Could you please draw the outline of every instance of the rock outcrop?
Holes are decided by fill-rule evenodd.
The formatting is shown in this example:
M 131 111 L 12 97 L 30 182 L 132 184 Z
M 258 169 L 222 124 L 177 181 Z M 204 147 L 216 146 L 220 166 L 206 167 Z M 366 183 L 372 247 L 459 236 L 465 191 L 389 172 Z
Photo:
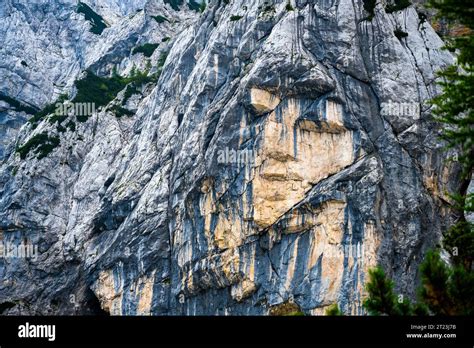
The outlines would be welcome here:
M 212 1 L 204 8 L 195 2 L 151 0 L 133 1 L 103 0 L 82 2 L 98 16 L 88 21 L 74 0 L 6 0 L 0 6 L 1 69 L 0 90 L 1 94 L 0 239 L 8 245 L 30 244 L 38 247 L 38 257 L 0 259 L 0 301 L 4 314 L 70 314 L 185 315 L 204 314 L 265 315 L 288 303 L 307 314 L 324 314 L 326 307 L 337 302 L 345 313 L 363 314 L 362 301 L 368 269 L 380 263 L 396 281 L 398 291 L 413 298 L 418 266 L 426 250 L 435 245 L 453 218 L 449 194 L 461 186 L 459 167 L 444 150 L 427 100 L 439 93 L 436 72 L 452 63 L 454 57 L 442 50 L 443 42 L 412 6 L 388 13 L 384 1 L 369 9 L 363 1 L 250 0 Z M 31 114 L 58 100 L 73 100 L 81 92 L 76 81 L 87 77 L 86 71 L 104 79 L 101 89 L 112 76 L 130 77 L 113 97 L 83 121 L 73 114 L 57 122 L 52 112 L 28 123 Z M 136 71 L 143 72 L 148 78 L 136 82 Z

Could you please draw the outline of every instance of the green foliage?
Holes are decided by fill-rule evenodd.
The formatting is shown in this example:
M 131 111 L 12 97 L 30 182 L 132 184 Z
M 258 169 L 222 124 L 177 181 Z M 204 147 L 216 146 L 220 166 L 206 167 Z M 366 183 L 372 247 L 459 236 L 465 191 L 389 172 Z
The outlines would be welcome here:
M 15 109 L 15 111 L 20 112 L 24 112 L 28 114 L 34 114 L 39 110 L 34 107 L 26 105 L 13 98 L 10 97 L 2 93 L 0 93 L 0 101 L 3 101 L 7 103 Z
M 394 285 L 393 281 L 386 277 L 385 273 L 381 267 L 376 267 L 376 268 L 369 270 L 369 280 L 366 285 L 366 289 L 368 293 L 368 297 L 363 301 L 363 307 L 368 311 L 370 315 L 389 315 L 396 316 L 427 315 L 427 308 L 423 303 L 413 305 L 405 296 L 395 294 L 393 290 Z
M 36 127 L 37 123 L 49 115 L 54 114 L 56 110 L 56 106 L 58 103 L 62 103 L 67 100 L 68 96 L 67 94 L 61 94 L 56 101 L 52 103 L 47 105 L 41 110 L 35 113 L 35 114 L 27 121 L 33 125 L 33 128 Z
M 107 26 L 107 25 L 102 17 L 92 10 L 87 4 L 80 2 L 79 3 L 77 9 L 77 13 L 83 13 L 85 17 L 85 19 L 89 21 L 92 25 L 90 31 L 95 34 L 100 35 Z
M 443 93 L 432 100 L 436 119 L 444 125 L 442 136 L 447 142 L 449 148 L 455 148 L 460 152 L 459 161 L 463 168 L 463 174 L 466 179 L 471 179 L 474 162 L 474 39 L 473 31 L 474 27 L 474 10 L 472 2 L 467 2 L 460 0 L 431 0 L 429 4 L 438 11 L 438 16 L 466 27 L 462 35 L 451 39 L 447 39 L 446 49 L 457 54 L 457 63 L 438 74 L 444 79 L 440 84 L 443 88 Z M 457 194 L 451 196 L 456 202 L 455 206 L 461 213 L 461 219 L 444 234 L 443 245 L 450 255 L 453 266 L 446 266 L 437 253 L 431 253 L 423 265 L 423 287 L 420 292 L 420 296 L 434 314 L 463 315 L 474 315 L 474 275 L 473 268 L 474 246 L 474 226 L 464 218 L 463 213 L 474 212 L 474 194 Z
M 35 135 L 30 139 L 23 145 L 17 148 L 17 153 L 19 153 L 21 159 L 25 159 L 29 152 L 33 151 L 34 154 L 36 154 L 39 160 L 45 157 L 55 149 L 59 144 L 61 140 L 57 137 L 49 137 L 47 133 L 43 132 Z
M 408 36 L 408 33 L 404 32 L 400 27 L 397 27 L 394 32 L 395 35 L 400 41 L 403 37 L 404 38 Z
M 262 10 L 261 13 L 265 15 L 270 15 L 275 13 L 275 6 L 266 1 L 265 1 L 263 5 L 264 5 Z M 260 5 L 258 8 L 259 9 L 261 9 Z
M 381 267 L 369 270 L 369 280 L 366 285 L 368 296 L 362 306 L 372 315 L 425 315 L 429 314 L 442 315 L 474 315 L 474 274 L 471 269 L 461 265 L 450 267 L 442 260 L 438 251 L 429 251 L 420 267 L 422 285 L 419 289 L 419 302 L 413 305 L 406 299 L 400 300 L 393 291 L 393 282 L 387 278 Z
M 438 17 L 443 18 L 450 21 L 455 21 L 464 26 L 471 28 L 474 24 L 474 15 L 473 6 L 472 2 L 463 0 L 429 0 L 429 6 L 436 9 L 438 12 Z
M 385 9 L 387 13 L 392 13 L 398 11 L 400 11 L 410 6 L 411 4 L 410 0 L 394 0 L 393 2 L 386 5 Z
M 393 291 L 393 282 L 389 279 L 386 278 L 385 273 L 381 267 L 377 267 L 377 268 L 369 270 L 369 280 L 366 285 L 366 289 L 369 295 L 367 299 L 363 303 L 364 308 L 372 315 L 381 315 L 383 314 L 392 315 L 396 313 L 395 309 L 396 303 L 396 297 Z
M 474 27 L 474 12 L 472 2 L 466 2 L 462 0 L 431 0 L 429 5 L 437 10 L 439 16 L 449 21 L 454 21 L 468 28 L 464 35 L 447 40 L 446 48 L 453 52 L 457 52 L 457 63 L 439 74 L 444 79 L 440 84 L 443 88 L 443 93 L 437 97 L 433 99 L 434 111 L 438 121 L 446 126 L 443 132 L 443 137 L 448 143 L 448 147 L 460 149 L 461 153 L 459 160 L 464 169 L 464 175 L 469 176 L 474 165 L 474 39 L 473 31 Z
M 418 16 L 420 23 L 420 25 L 426 22 L 428 18 L 426 13 L 422 12 L 418 12 Z
M 422 287 L 419 292 L 420 300 L 427 305 L 431 313 L 439 315 L 474 315 L 474 274 L 471 269 L 467 269 L 463 266 L 459 266 L 449 267 L 441 258 L 438 251 L 429 251 L 420 268 L 422 275 Z
M 167 42 L 171 40 L 171 38 L 169 37 L 164 37 L 164 39 L 163 37 L 161 41 L 163 42 Z
M 104 106 L 114 99 L 118 93 L 120 91 L 126 86 L 127 80 L 121 76 L 115 75 L 111 77 L 100 77 L 96 75 L 91 71 L 87 71 L 84 78 L 75 82 L 75 85 L 77 89 L 77 93 L 75 97 L 72 101 L 74 103 L 80 103 L 84 102 L 91 103 L 95 103 L 96 107 Z
M 123 105 L 125 105 L 132 95 L 137 94 L 141 93 L 140 92 L 135 84 L 131 84 L 126 87 L 123 97 L 122 104 Z
M 363 0 L 363 5 L 365 10 L 369 15 L 367 19 L 370 20 L 372 20 L 375 15 L 375 12 L 376 0 Z
M 75 103 L 85 102 L 90 103 L 94 103 L 96 107 L 106 106 L 115 98 L 119 92 L 126 88 L 123 104 L 125 104 L 129 97 L 135 93 L 139 93 L 138 89 L 143 85 L 157 80 L 157 75 L 153 75 L 149 76 L 148 74 L 151 67 L 149 65 L 144 72 L 137 71 L 135 67 L 133 68 L 129 77 L 123 77 L 114 72 L 111 77 L 100 77 L 96 75 L 91 71 L 87 71 L 84 79 L 76 81 L 75 83 L 77 90 L 76 97 L 71 101 Z M 89 118 L 86 116 L 77 116 L 77 120 L 80 122 L 84 122 Z
M 455 313 L 457 315 L 467 315 L 471 316 L 474 315 L 474 273 L 471 268 L 469 270 L 461 266 L 457 266 L 453 268 L 448 286 L 448 293 L 454 303 Z
M 292 6 L 290 1 L 288 1 L 285 7 L 287 11 L 294 11 L 294 10 L 293 6 Z
M 415 306 L 411 306 L 408 302 L 400 305 L 394 310 L 393 284 L 378 268 L 369 272 L 370 280 L 367 285 L 369 296 L 363 304 L 371 314 L 409 314 L 424 315 L 428 314 L 441 315 L 474 315 L 474 275 L 473 268 L 474 246 L 474 226 L 463 217 L 463 213 L 474 211 L 474 194 L 456 194 L 451 196 L 455 201 L 455 207 L 461 212 L 461 219 L 443 235 L 443 246 L 450 255 L 451 266 L 442 260 L 439 251 L 429 251 L 420 266 L 421 286 L 418 291 L 419 301 Z M 473 64 L 474 60 L 474 39 L 472 34 L 474 14 L 473 4 L 462 0 L 431 0 L 430 5 L 437 9 L 440 17 L 457 22 L 469 28 L 463 36 L 449 40 L 446 48 L 458 54 L 457 63 L 441 73 L 443 92 L 431 102 L 435 107 L 434 112 L 440 122 L 445 125 L 442 137 L 447 140 L 449 146 L 461 150 L 461 156 L 459 160 L 463 167 L 465 177 L 470 179 L 474 163 L 474 116 L 473 112 L 474 92 Z
M 464 174 L 468 176 L 474 164 L 474 73 L 474 66 L 463 64 L 460 66 L 451 66 L 440 74 L 445 80 L 439 84 L 443 87 L 443 93 L 432 100 L 435 107 L 434 111 L 438 121 L 447 125 L 443 131 L 443 137 L 448 143 L 448 147 L 460 149 L 461 153 L 459 157 L 459 162 L 464 166 Z M 459 68 L 463 69 L 462 72 Z
M 183 0 L 164 0 L 164 3 L 169 4 L 175 11 L 179 11 L 180 6 L 183 4 Z
M 156 22 L 162 24 L 160 23 L 169 22 L 169 20 L 165 17 L 160 15 L 156 15 L 158 16 L 152 16 L 152 17 Z
M 64 133 L 68 130 L 64 127 L 59 123 L 58 123 L 56 128 L 59 133 Z
M 429 313 L 428 307 L 424 304 L 420 302 L 416 303 L 413 309 L 413 315 L 420 316 L 427 316 Z
M 75 132 L 76 128 L 76 124 L 72 121 L 71 120 L 66 124 L 66 128 L 68 128 L 71 132 Z
M 187 3 L 189 9 L 198 12 L 203 10 L 203 6 L 202 2 L 200 3 L 199 3 L 195 0 L 188 0 Z M 164 0 L 164 4 L 169 4 L 173 10 L 178 11 L 185 1 L 181 0 Z M 203 0 L 204 4 L 204 10 L 206 7 L 206 1 Z
M 241 19 L 242 17 L 243 19 L 243 16 L 237 15 L 233 15 L 230 17 L 230 21 L 237 21 Z
M 82 123 L 87 122 L 87 121 L 89 118 L 89 116 L 85 115 L 77 115 L 76 117 L 77 121 Z
M 278 305 L 272 306 L 270 309 L 270 316 L 304 316 L 304 314 L 296 303 L 292 302 L 285 302 Z
M 452 262 L 457 265 L 462 265 L 467 269 L 471 269 L 474 261 L 474 225 L 463 218 L 445 232 L 443 236 L 443 248 L 450 254 Z M 470 213 L 474 212 L 474 194 L 471 193 L 464 196 L 460 194 L 451 195 L 451 197 L 455 203 L 454 207 L 459 210 L 460 213 Z
M 201 0 L 202 2 L 200 3 L 194 0 L 190 0 L 189 2 L 188 0 L 188 8 L 197 12 L 204 12 L 205 9 L 207 4 L 205 0 Z
M 400 301 L 396 302 L 394 307 L 395 311 L 394 315 L 411 316 L 415 313 L 414 312 L 413 307 L 411 303 L 407 298 L 403 297 L 404 298 Z
M 457 264 L 463 264 L 468 268 L 473 265 L 474 251 L 474 227 L 472 223 L 462 220 L 450 228 L 444 236 L 443 245 L 446 250 L 450 253 L 453 261 Z
M 60 124 L 65 120 L 67 116 L 63 115 L 59 115 L 55 113 L 56 114 L 54 114 L 48 118 L 49 123 L 53 124 L 57 123 Z
M 132 54 L 135 54 L 142 53 L 147 57 L 151 57 L 156 49 L 159 45 L 160 44 L 156 44 L 146 43 L 146 44 L 134 48 L 132 52 Z
M 135 94 L 139 94 L 141 86 L 151 82 L 157 82 L 159 75 L 160 71 L 156 74 L 150 76 L 148 75 L 151 68 L 151 65 L 148 64 L 146 69 L 142 72 L 138 71 L 134 66 L 131 71 L 130 76 L 127 80 L 129 82 L 126 87 L 123 97 L 122 101 L 122 105 L 125 105 L 130 97 Z M 160 57 L 161 59 L 161 54 Z
M 188 1 L 188 8 L 191 10 L 195 10 L 193 11 L 199 12 L 200 8 L 200 4 L 197 2 L 193 0 L 189 0 L 191 1 Z
M 450 314 L 450 308 L 452 305 L 446 292 L 446 285 L 450 275 L 447 267 L 440 257 L 438 252 L 429 251 L 427 254 L 425 259 L 420 268 L 423 286 L 420 291 L 420 298 L 427 303 L 431 311 L 434 313 Z
M 463 174 L 465 178 L 470 179 L 474 165 L 474 31 L 474 8 L 472 2 L 466 2 L 462 0 L 430 0 L 429 5 L 438 11 L 438 17 L 465 26 L 467 30 L 463 31 L 463 35 L 448 40 L 445 48 L 457 54 L 457 63 L 439 74 L 444 79 L 440 84 L 443 88 L 443 93 L 432 100 L 436 119 L 444 125 L 442 136 L 447 142 L 449 148 L 455 148 L 460 152 L 459 161 L 463 168 Z M 443 247 L 448 251 L 455 266 L 454 273 L 456 277 L 464 276 L 467 283 L 472 279 L 472 272 L 474 252 L 474 226 L 462 218 L 444 234 Z M 474 194 L 464 194 L 451 195 L 456 203 L 456 208 L 461 212 L 474 212 Z M 465 274 L 458 269 L 464 268 Z M 461 282 L 458 278 L 457 283 Z
M 159 69 L 161 69 L 164 65 L 168 56 L 169 52 L 167 51 L 162 51 L 160 55 L 158 60 L 158 64 L 157 64 Z
M 339 307 L 337 303 L 335 303 L 327 308 L 325 314 L 328 316 L 342 316 L 343 314 Z
M 202 0 L 202 2 L 199 8 L 199 12 L 203 13 L 206 9 L 207 5 L 207 1 L 206 0 Z

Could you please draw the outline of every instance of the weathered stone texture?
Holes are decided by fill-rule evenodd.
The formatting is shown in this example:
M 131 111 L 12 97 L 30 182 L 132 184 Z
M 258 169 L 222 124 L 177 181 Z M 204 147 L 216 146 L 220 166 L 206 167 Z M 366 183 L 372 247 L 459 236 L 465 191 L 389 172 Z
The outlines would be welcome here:
M 126 105 L 135 115 L 119 118 L 102 108 L 73 131 L 61 133 L 45 119 L 34 130 L 23 115 L 8 107 L 0 109 L 0 133 L 9 139 L 0 142 L 0 226 L 4 243 L 26 240 L 39 246 L 40 255 L 36 260 L 0 259 L 0 303 L 14 303 L 4 314 L 33 313 L 65 314 L 106 312 L 117 315 L 269 314 L 272 307 L 291 301 L 307 314 L 323 314 L 326 307 L 336 302 L 345 313 L 364 314 L 361 305 L 368 268 L 380 263 L 396 281 L 398 292 L 414 297 L 418 266 L 426 250 L 436 244 L 451 218 L 449 197 L 445 195 L 461 185 L 458 165 L 447 161 L 427 100 L 441 91 L 436 84 L 436 71 L 453 63 L 453 57 L 441 49 L 444 44 L 427 22 L 422 22 L 413 6 L 388 15 L 380 3 L 370 21 L 361 0 L 335 0 L 291 1 L 294 10 L 287 9 L 287 0 L 265 2 L 257 0 L 211 1 L 202 15 L 183 6 L 179 12 L 159 0 L 137 1 L 84 1 L 104 17 L 110 26 L 99 36 L 88 31 L 89 23 L 74 11 L 76 1 L 56 0 L 29 1 L 9 0 L 0 3 L 0 41 L 5 42 L 0 53 L 0 92 L 40 108 L 65 92 L 74 93 L 73 84 L 87 68 L 104 77 L 115 67 L 124 76 L 135 66 L 142 71 L 150 61 L 154 73 L 162 53 L 170 50 L 158 81 L 147 86 Z M 41 161 L 32 155 L 22 160 L 13 149 L 41 131 L 60 136 L 60 145 Z M 149 42 L 161 44 L 150 58 L 131 53 L 133 47 Z M 411 104 L 417 112 L 401 113 L 388 105 Z M 393 32 L 399 27 L 409 35 L 399 40 Z M 151 16 L 164 15 L 170 20 L 159 24 Z

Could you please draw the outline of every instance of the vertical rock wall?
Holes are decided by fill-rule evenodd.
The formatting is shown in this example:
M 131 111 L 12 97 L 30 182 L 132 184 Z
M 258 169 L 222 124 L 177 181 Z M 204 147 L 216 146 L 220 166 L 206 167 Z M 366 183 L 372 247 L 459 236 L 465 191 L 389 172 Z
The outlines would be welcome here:
M 380 1 L 371 20 L 361 1 L 338 0 L 298 1 L 235 1 L 212 1 L 203 14 L 178 15 L 161 77 L 137 99 L 133 117 L 118 119 L 102 108 L 74 131 L 61 135 L 61 145 L 41 161 L 31 156 L 22 160 L 12 150 L 0 169 L 0 213 L 3 241 L 26 238 L 41 247 L 38 260 L 5 260 L 0 267 L 4 282 L 0 290 L 0 301 L 16 304 L 6 313 L 85 313 L 103 311 L 115 315 L 267 314 L 288 301 L 307 314 L 323 314 L 327 306 L 337 302 L 345 313 L 361 314 L 367 269 L 381 263 L 395 279 L 399 292 L 413 297 L 418 266 L 426 249 L 436 244 L 450 220 L 451 205 L 446 193 L 460 186 L 458 165 L 448 160 L 426 101 L 438 93 L 435 72 L 451 63 L 453 58 L 441 49 L 443 43 L 426 21 L 422 23 L 414 7 L 388 14 Z M 147 59 L 125 57 L 113 42 L 107 55 L 99 58 L 98 47 L 86 62 L 98 72 L 108 73 L 117 61 L 124 72 L 134 63 L 145 65 Z M 128 21 L 110 35 L 128 34 L 156 38 L 165 35 L 149 22 L 157 7 L 157 1 L 148 1 L 136 27 Z M 24 140 L 38 131 L 24 125 L 18 138 Z M 398 27 L 409 35 L 400 39 L 394 34 Z M 148 60 L 155 68 L 159 59 L 158 52 Z M 38 128 L 55 132 L 45 121 Z M 75 295 L 77 307 L 70 305 L 70 295 Z

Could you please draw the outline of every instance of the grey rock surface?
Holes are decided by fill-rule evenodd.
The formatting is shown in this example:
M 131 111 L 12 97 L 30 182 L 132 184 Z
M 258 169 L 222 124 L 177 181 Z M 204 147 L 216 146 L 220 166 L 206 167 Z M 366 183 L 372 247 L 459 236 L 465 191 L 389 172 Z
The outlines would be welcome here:
M 338 0 L 332 1 L 211 1 L 204 12 L 192 11 L 183 2 L 178 12 L 160 0 L 124 1 L 84 1 L 109 24 L 100 36 L 91 32 L 84 16 L 75 12 L 76 2 L 63 0 L 22 1 L 7 0 L 0 4 L 0 40 L 5 43 L 0 54 L 0 92 L 39 109 L 68 92 L 70 100 L 77 92 L 74 84 L 88 69 L 100 76 L 110 76 L 114 70 L 123 76 L 151 67 L 149 74 L 161 72 L 158 79 L 144 85 L 124 105 L 134 116 L 115 117 L 110 108 L 100 108 L 85 122 L 75 122 L 75 129 L 62 132 L 45 118 L 34 128 L 25 113 L 0 104 L 0 159 L 0 239 L 15 246 L 23 242 L 39 247 L 37 258 L 0 258 L 0 302 L 5 314 L 70 314 L 185 315 L 206 314 L 264 315 L 283 303 L 293 303 L 306 314 L 324 314 L 326 307 L 336 302 L 347 314 L 365 314 L 361 306 L 368 269 L 380 263 L 396 281 L 398 292 L 414 297 L 418 266 L 426 250 L 438 243 L 442 233 L 452 221 L 449 193 L 462 186 L 458 164 L 445 160 L 453 154 L 445 153 L 427 101 L 440 92 L 435 73 L 453 62 L 453 56 L 441 49 L 444 44 L 427 22 L 422 22 L 413 7 L 389 14 L 379 2 L 371 20 L 361 1 Z M 31 152 L 23 160 L 14 148 L 43 132 L 60 138 L 60 144 L 41 160 Z M 150 58 L 131 51 L 144 43 L 160 44 Z M 126 91 L 121 91 L 111 105 L 124 100 Z M 152 16 L 165 16 L 167 21 L 155 20 Z M 409 35 L 398 38 L 397 29 Z

